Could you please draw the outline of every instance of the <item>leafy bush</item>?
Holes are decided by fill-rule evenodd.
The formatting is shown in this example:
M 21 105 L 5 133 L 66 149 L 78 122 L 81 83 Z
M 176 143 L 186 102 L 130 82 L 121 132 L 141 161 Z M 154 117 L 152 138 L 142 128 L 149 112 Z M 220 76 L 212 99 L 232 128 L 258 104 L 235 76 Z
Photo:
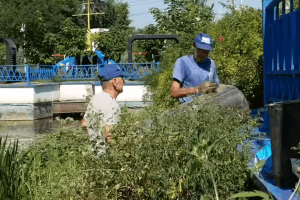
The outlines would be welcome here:
M 96 198 L 90 189 L 93 183 L 88 181 L 88 174 L 86 167 L 90 153 L 89 141 L 86 133 L 81 130 L 78 125 L 74 127 L 70 121 L 61 119 L 61 122 L 63 126 L 59 131 L 51 135 L 49 135 L 42 141 L 30 147 L 31 152 L 27 155 L 33 161 L 29 171 L 28 179 L 24 185 L 23 183 L 23 194 L 29 199 L 89 199 L 94 199 Z
M 127 111 L 122 114 L 122 123 L 113 128 L 112 140 L 108 154 L 100 158 L 93 175 L 97 188 L 103 188 L 98 195 L 106 199 L 194 199 L 204 196 L 212 200 L 215 195 L 213 182 L 215 182 L 220 199 L 226 199 L 232 194 L 243 190 L 247 179 L 247 171 L 249 159 L 249 150 L 244 142 L 248 134 L 249 126 L 252 122 L 242 113 L 228 109 L 222 110 L 217 104 L 210 100 L 203 100 L 190 105 L 178 106 L 161 114 L 158 110 L 151 108 L 146 109 L 144 113 L 137 114 Z M 200 156 L 204 161 L 199 161 L 195 155 Z M 237 149 L 238 144 L 242 146 L 243 151 Z
M 229 109 L 221 109 L 211 98 L 197 100 L 189 104 L 179 105 L 162 113 L 157 107 L 149 107 L 141 111 L 122 110 L 121 122 L 112 129 L 112 138 L 107 154 L 96 160 L 90 150 L 90 145 L 87 133 L 76 126 L 71 126 L 73 122 L 60 119 L 62 127 L 57 133 L 47 136 L 45 140 L 30 147 L 30 151 L 26 160 L 32 160 L 31 165 L 24 165 L 22 169 L 30 167 L 27 175 L 20 187 L 19 194 L 26 199 L 174 199 L 198 199 L 202 196 L 208 199 L 214 199 L 216 190 L 220 199 L 225 199 L 233 194 L 247 189 L 248 171 L 248 164 L 250 156 L 249 149 L 245 140 L 248 136 L 249 131 L 254 124 L 244 113 Z
M 210 30 L 210 35 L 215 39 L 215 47 L 211 56 L 217 64 L 218 75 L 222 83 L 233 85 L 240 89 L 244 94 L 250 104 L 251 108 L 263 107 L 263 64 L 262 60 L 263 56 L 262 21 L 262 11 L 252 8 L 247 7 L 237 10 L 230 6 L 230 12 L 226 14 L 224 18 L 220 19 L 216 24 L 214 24 Z

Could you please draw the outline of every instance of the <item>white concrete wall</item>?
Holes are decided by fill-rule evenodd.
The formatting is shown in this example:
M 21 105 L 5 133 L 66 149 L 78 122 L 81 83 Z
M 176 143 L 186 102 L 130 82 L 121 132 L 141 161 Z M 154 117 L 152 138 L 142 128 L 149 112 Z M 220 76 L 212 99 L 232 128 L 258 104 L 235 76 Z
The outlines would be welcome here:
M 17 88 L 0 88 L 0 104 L 10 103 L 25 104 L 38 103 L 42 102 L 63 101 L 69 101 L 76 100 L 85 101 L 88 94 L 88 89 L 91 90 L 92 94 L 99 94 L 102 90 L 102 86 L 95 86 L 91 84 L 82 84 L 66 85 L 52 84 L 50 85 L 43 85 L 37 86 L 30 88 L 23 87 Z M 143 96 L 146 92 L 146 87 L 142 85 L 125 85 L 123 88 L 123 92 L 117 97 L 117 101 L 128 102 L 130 101 L 135 102 L 143 101 Z
M 147 91 L 145 86 L 141 85 L 124 85 L 123 90 L 124 91 L 120 94 L 118 96 L 116 100 L 119 101 L 124 101 L 122 102 L 131 101 L 136 102 L 143 101 L 143 96 Z M 100 86 L 95 86 L 95 94 L 97 94 L 101 92 L 102 91 L 102 87 Z
M 120 94 L 118 96 L 116 100 L 119 101 L 143 101 L 143 96 L 146 92 L 146 87 L 141 85 L 125 85 L 123 88 L 123 92 Z
M 72 85 L 60 85 L 60 96 L 59 100 L 62 101 L 79 100 L 85 101 L 83 100 L 85 100 L 87 95 L 88 95 L 88 90 L 91 90 L 93 94 L 94 92 L 94 86 L 90 84 L 76 84 Z
M 53 85 L 52 89 L 53 89 L 52 93 L 52 97 L 53 101 L 59 101 L 60 97 L 60 85 L 58 84 L 54 84 L 56 85 Z
M 58 101 L 59 99 L 59 94 L 60 96 L 59 90 L 59 86 L 58 84 L 52 85 L 52 84 L 50 85 L 43 85 L 34 87 L 34 103 L 45 102 Z
M 31 104 L 29 103 L 34 103 L 34 88 L 22 88 L 24 87 L 18 88 L 10 88 L 4 87 L 6 88 L 0 88 L 0 104 L 11 103 L 25 103 Z

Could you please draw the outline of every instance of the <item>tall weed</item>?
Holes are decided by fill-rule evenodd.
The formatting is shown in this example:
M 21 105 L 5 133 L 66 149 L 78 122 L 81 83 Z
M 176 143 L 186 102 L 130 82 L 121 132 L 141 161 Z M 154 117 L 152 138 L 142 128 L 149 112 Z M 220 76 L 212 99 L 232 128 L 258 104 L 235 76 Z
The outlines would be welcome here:
M 18 141 L 14 141 L 14 142 L 7 145 L 7 138 L 0 138 L 0 199 L 20 199 L 22 198 L 21 194 L 22 186 L 25 183 L 30 165 L 30 161 L 27 158 L 27 153 L 18 154 Z
M 62 127 L 58 132 L 48 136 L 45 140 L 30 147 L 31 151 L 28 155 L 29 158 L 33 160 L 29 173 L 28 180 L 24 186 L 24 191 L 27 195 L 28 199 L 81 199 L 85 198 L 90 199 L 95 199 L 89 188 L 92 183 L 88 183 L 88 175 L 85 171 L 85 166 L 88 161 L 86 158 L 90 153 L 87 134 L 78 127 L 73 127 L 65 120 L 61 119 Z

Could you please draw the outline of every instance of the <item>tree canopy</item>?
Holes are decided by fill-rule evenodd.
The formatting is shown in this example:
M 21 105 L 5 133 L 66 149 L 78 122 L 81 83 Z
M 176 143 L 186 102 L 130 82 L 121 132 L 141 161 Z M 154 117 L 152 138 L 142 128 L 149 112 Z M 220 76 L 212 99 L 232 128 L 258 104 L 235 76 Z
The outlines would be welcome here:
M 263 11 L 248 7 L 237 9 L 230 7 L 230 11 L 221 19 L 211 27 L 210 32 L 211 36 L 215 39 L 215 47 L 212 56 L 216 62 L 218 67 L 218 73 L 219 77 L 223 83 L 233 85 L 240 89 L 245 95 L 249 102 L 251 107 L 259 107 L 263 106 L 263 40 L 262 17 L 262 12 Z
M 52 62 L 51 54 L 56 53 L 65 54 L 69 56 L 86 54 L 86 42 L 85 40 L 87 32 L 87 21 L 85 17 L 73 17 L 74 14 L 86 13 L 86 9 L 83 3 L 87 0 L 24 0 L 20 1 L 14 0 L 0 0 L 0 10 L 2 14 L 0 17 L 0 27 L 1 25 L 0 35 L 3 37 L 13 38 L 18 47 L 22 47 L 24 54 L 27 59 L 28 63 Z M 100 15 L 91 17 L 91 28 L 107 28 L 116 27 L 126 29 L 129 27 L 130 21 L 128 17 L 129 13 L 128 8 L 128 4 L 124 3 L 117 3 L 113 0 L 104 1 L 96 0 L 91 5 L 91 12 L 105 12 L 105 15 Z M 116 45 L 120 46 L 125 44 L 120 44 L 116 40 Z

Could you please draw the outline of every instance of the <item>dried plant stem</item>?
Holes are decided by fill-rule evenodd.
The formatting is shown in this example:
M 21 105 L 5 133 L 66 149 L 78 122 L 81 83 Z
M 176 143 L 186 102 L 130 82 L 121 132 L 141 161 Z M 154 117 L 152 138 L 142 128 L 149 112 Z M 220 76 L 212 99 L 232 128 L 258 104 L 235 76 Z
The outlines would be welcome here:
M 216 184 L 215 182 L 211 168 L 212 167 L 208 167 L 210 172 L 210 173 L 213 183 L 216 196 L 216 200 L 219 200 L 218 195 Z

